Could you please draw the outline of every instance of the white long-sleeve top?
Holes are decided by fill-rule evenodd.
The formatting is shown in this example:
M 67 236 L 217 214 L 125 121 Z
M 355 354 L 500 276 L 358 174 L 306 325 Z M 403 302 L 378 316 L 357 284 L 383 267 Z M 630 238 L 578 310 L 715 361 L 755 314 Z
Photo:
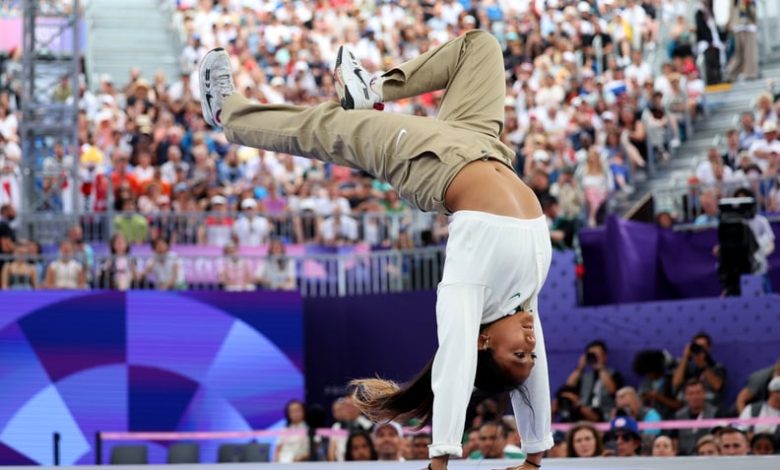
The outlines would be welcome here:
M 525 385 L 532 406 L 525 405 L 518 391 L 511 392 L 512 404 L 525 453 L 541 452 L 552 447 L 549 383 L 543 335 L 537 312 L 537 295 L 547 275 L 551 259 L 551 243 L 545 218 L 524 220 L 470 211 L 459 211 L 454 214 L 450 224 L 443 277 L 439 287 L 436 307 L 438 347 L 432 368 L 433 412 L 433 442 L 429 449 L 430 457 L 446 455 L 461 457 L 461 441 L 464 431 L 467 407 L 473 390 L 477 364 L 477 346 L 480 326 L 514 313 L 521 304 L 527 303 L 534 315 L 537 361 Z

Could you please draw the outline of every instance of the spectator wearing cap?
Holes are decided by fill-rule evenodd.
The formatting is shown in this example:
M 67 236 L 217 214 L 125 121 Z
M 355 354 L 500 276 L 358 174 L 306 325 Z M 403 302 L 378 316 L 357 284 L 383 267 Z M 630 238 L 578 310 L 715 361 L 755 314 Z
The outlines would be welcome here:
M 780 375 L 772 378 L 767 387 L 768 399 L 761 401 L 756 401 L 745 407 L 740 414 L 740 419 L 757 418 L 776 418 L 780 417 Z M 775 424 L 767 425 L 762 425 L 758 424 L 752 427 L 752 432 L 757 433 L 766 433 L 774 435 L 775 439 L 780 439 L 780 426 Z
M 748 455 L 750 448 L 746 433 L 742 430 L 733 426 L 726 426 L 720 433 L 720 443 L 721 455 L 726 456 L 741 456 Z
M 710 434 L 706 434 L 698 439 L 695 448 L 695 455 L 700 456 L 715 456 L 720 455 L 720 443 L 714 435 Z
M 772 161 L 780 157 L 780 139 L 778 139 L 778 133 L 777 124 L 773 121 L 767 121 L 762 125 L 763 138 L 759 140 L 754 141 L 748 150 L 755 161 L 765 174 Z
M 637 422 L 633 418 L 625 416 L 620 416 L 613 419 L 610 423 L 610 437 L 614 439 L 616 443 L 616 456 L 621 457 L 633 457 L 639 455 L 641 448 L 641 439 Z
M 718 411 L 716 407 L 706 402 L 705 389 L 701 381 L 696 378 L 691 378 L 685 385 L 683 390 L 686 404 L 683 408 L 676 412 L 674 419 L 681 420 L 713 419 L 718 416 Z M 696 443 L 700 437 L 709 433 L 709 429 L 705 428 L 697 429 L 682 429 L 672 432 L 672 436 L 677 438 L 678 442 L 678 447 L 680 455 L 690 455 L 694 452 Z
M 398 423 L 392 421 L 384 423 L 380 423 L 375 426 L 373 433 L 374 446 L 377 452 L 378 460 L 383 461 L 403 461 L 402 450 L 403 429 Z
M 580 357 L 576 369 L 567 377 L 566 386 L 579 388 L 583 415 L 591 420 L 598 421 L 608 419 L 615 405 L 615 392 L 623 386 L 623 379 L 621 374 L 608 366 L 607 346 L 603 340 L 596 340 L 589 343 Z
M 233 228 L 234 235 L 238 238 L 240 246 L 257 246 L 267 243 L 271 232 L 271 226 L 268 220 L 258 213 L 258 204 L 256 200 L 252 198 L 246 198 L 241 203 L 242 214 L 236 222 Z
M 223 196 L 218 194 L 210 197 L 210 211 L 199 231 L 198 236 L 199 244 L 204 244 L 214 246 L 223 246 L 230 242 L 233 230 L 234 220 L 230 214 L 227 204 L 227 199 Z

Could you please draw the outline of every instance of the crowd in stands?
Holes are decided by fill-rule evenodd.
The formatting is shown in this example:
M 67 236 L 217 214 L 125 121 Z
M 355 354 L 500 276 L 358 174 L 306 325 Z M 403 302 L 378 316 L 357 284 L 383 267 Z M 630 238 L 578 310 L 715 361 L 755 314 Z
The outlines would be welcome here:
M 186 40 L 179 77 L 167 77 L 158 72 L 150 82 L 138 68 L 125 77 L 100 76 L 95 84 L 83 77 L 76 91 L 65 77 L 52 92 L 52 101 L 80 103 L 78 151 L 53 143 L 37 161 L 45 175 L 38 184 L 56 211 L 97 214 L 112 210 L 133 220 L 116 220 L 133 229 L 130 245 L 163 236 L 176 243 L 227 244 L 229 228 L 247 217 L 247 225 L 290 242 L 348 243 L 360 239 L 376 245 L 397 243 L 401 232 L 416 230 L 407 219 L 378 229 L 363 214 L 410 214 L 409 206 L 385 183 L 350 169 L 227 143 L 223 134 L 207 127 L 200 114 L 197 63 L 209 48 L 221 46 L 231 52 L 238 91 L 259 102 L 310 105 L 335 97 L 331 72 L 337 46 L 348 43 L 370 71 L 386 69 L 474 28 L 493 32 L 504 51 L 507 80 L 506 124 L 502 139 L 517 150 L 516 169 L 537 193 L 551 222 L 557 247 L 571 247 L 577 228 L 601 223 L 613 197 L 631 193 L 633 184 L 650 162 L 664 161 L 686 137 L 701 105 L 704 87 L 692 53 L 694 42 L 683 1 L 549 0 L 545 2 L 448 0 L 355 2 L 201 1 L 178 0 L 177 10 Z M 1 202 L 19 206 L 20 186 L 18 123 L 21 51 L 16 48 L 3 63 L 0 82 Z M 386 105 L 386 111 L 435 116 L 441 91 Z M 657 74 L 648 59 L 659 51 L 668 59 Z M 676 23 L 677 32 L 660 38 L 660 22 Z M 79 188 L 69 170 L 75 157 L 78 163 Z M 192 230 L 199 223 L 208 228 Z
M 629 457 L 641 455 L 663 457 L 686 456 L 709 456 L 768 455 L 780 453 L 780 425 L 763 425 L 747 426 L 734 423 L 713 428 L 667 430 L 640 428 L 639 423 L 650 423 L 665 420 L 692 420 L 716 418 L 747 418 L 780 417 L 780 361 L 751 374 L 734 403 L 726 403 L 723 394 L 728 371 L 711 355 L 712 339 L 705 333 L 698 333 L 677 359 L 667 351 L 651 350 L 640 352 L 634 360 L 633 372 L 642 379 L 634 386 L 626 384 L 621 373 L 610 366 L 606 344 L 598 339 L 587 345 L 576 367 L 553 399 L 554 422 L 573 424 L 568 432 L 556 431 L 554 435 L 555 446 L 547 452 L 546 458 L 581 458 L 607 456 Z M 316 449 L 318 460 L 342 461 L 365 460 L 427 460 L 427 445 L 431 443 L 431 436 L 424 430 L 414 431 L 415 423 L 385 423 L 373 426 L 355 407 L 347 394 L 332 404 L 333 430 L 349 431 L 349 437 L 331 437 Z M 522 438 L 517 431 L 513 416 L 509 415 L 502 397 L 475 394 L 468 412 L 466 431 L 463 437 L 463 459 L 523 459 Z M 276 445 L 276 461 L 287 462 L 309 459 L 310 445 L 307 436 L 282 436 Z M 285 411 L 288 429 L 306 428 L 306 405 L 292 400 Z M 594 422 L 610 422 L 610 429 L 603 433 L 594 426 Z

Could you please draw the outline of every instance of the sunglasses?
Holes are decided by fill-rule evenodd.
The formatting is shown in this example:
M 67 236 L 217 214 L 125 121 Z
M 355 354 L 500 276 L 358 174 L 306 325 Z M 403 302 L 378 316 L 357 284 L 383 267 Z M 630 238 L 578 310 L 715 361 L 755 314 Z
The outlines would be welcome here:
M 616 436 L 616 440 L 619 441 L 632 442 L 635 438 L 634 434 L 629 433 L 617 433 Z

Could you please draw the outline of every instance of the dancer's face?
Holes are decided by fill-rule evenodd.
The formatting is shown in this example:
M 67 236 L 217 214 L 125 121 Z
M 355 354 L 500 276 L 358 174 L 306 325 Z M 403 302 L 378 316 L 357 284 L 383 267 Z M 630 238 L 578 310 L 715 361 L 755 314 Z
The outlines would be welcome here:
M 520 383 L 526 380 L 530 374 L 536 359 L 535 350 L 536 344 L 533 317 L 529 312 L 520 312 L 500 319 L 483 330 L 477 347 L 483 348 L 486 344 L 493 352 L 494 359 L 508 376 L 516 383 Z

